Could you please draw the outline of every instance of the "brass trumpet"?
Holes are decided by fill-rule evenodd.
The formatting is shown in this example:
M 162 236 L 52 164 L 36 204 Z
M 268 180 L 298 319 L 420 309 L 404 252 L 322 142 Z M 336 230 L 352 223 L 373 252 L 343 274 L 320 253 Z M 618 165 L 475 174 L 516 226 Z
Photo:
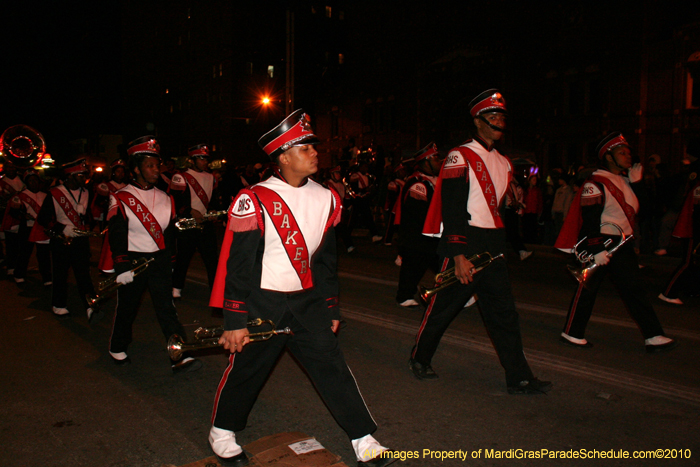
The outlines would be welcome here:
M 579 283 L 586 287 L 591 276 L 599 269 L 600 265 L 595 263 L 594 258 L 595 254 L 590 254 L 585 250 L 578 252 L 578 247 L 588 238 L 584 236 L 574 247 L 573 251 L 577 260 L 582 263 L 582 266 L 577 268 L 570 265 L 566 265 L 568 270 Z M 609 225 L 617 229 L 621 237 L 620 242 L 607 252 L 610 257 L 622 246 L 628 241 L 634 239 L 633 235 L 626 236 L 620 226 L 614 223 L 608 222 L 603 222 L 599 226 Z M 612 239 L 607 239 L 603 244 L 606 249 L 612 244 Z
M 87 294 L 86 299 L 88 306 L 94 310 L 98 309 L 101 301 L 105 299 L 108 295 L 123 285 L 115 281 L 118 274 L 115 274 L 104 281 L 100 282 L 98 285 L 98 290 L 100 294 L 93 295 Z M 132 266 L 134 266 L 130 271 L 136 276 L 143 272 L 154 259 L 155 258 L 139 258 L 132 261 Z
M 202 230 L 203 228 L 201 224 L 197 222 L 195 218 L 185 218 L 177 221 L 175 225 L 178 230 L 182 231 L 186 230 L 197 229 Z M 226 209 L 221 211 L 212 211 L 205 213 L 202 217 L 203 221 L 208 221 L 213 219 L 227 214 Z
M 420 299 L 426 305 L 434 294 L 454 284 L 459 283 L 459 279 L 455 276 L 455 268 L 453 267 L 435 275 L 435 286 L 429 289 L 419 285 Z M 504 254 L 500 253 L 494 257 L 488 252 L 484 252 L 467 258 L 474 266 L 474 270 L 473 274 L 475 274 L 483 269 L 499 258 L 504 258 Z
M 195 342 L 187 343 L 177 334 L 173 334 L 168 340 L 167 349 L 170 358 L 174 361 L 180 360 L 184 352 L 217 347 L 222 346 L 217 342 L 224 331 L 223 326 L 208 327 L 200 327 L 194 331 Z M 279 334 L 292 334 L 292 330 L 288 327 L 281 329 L 274 329 L 275 323 L 270 320 L 265 320 L 259 318 L 247 322 L 247 327 L 255 327 L 265 325 L 272 326 L 271 330 L 249 334 L 250 342 L 258 342 L 268 340 L 273 336 Z
M 107 233 L 108 229 L 98 232 L 91 231 L 74 228 L 75 237 L 68 237 L 61 233 L 56 233 L 49 229 L 45 229 L 46 235 L 53 239 L 61 240 L 65 246 L 70 246 L 74 238 L 79 237 L 102 237 Z

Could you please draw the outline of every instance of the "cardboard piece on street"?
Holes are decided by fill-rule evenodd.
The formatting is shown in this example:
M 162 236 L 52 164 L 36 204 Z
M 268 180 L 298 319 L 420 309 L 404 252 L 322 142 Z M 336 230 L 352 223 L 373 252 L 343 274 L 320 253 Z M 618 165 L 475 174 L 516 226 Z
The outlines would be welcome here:
M 348 467 L 339 456 L 325 449 L 316 439 L 301 432 L 285 432 L 268 436 L 252 442 L 242 447 L 250 456 L 250 467 L 265 467 L 269 466 L 280 467 Z M 207 458 L 181 467 L 221 467 L 215 456 Z

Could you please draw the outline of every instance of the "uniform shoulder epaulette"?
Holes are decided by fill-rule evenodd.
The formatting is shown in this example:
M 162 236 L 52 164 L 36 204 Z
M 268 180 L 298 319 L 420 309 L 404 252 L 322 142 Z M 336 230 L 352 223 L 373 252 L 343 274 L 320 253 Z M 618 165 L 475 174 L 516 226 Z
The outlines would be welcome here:
M 249 187 L 241 190 L 230 206 L 228 214 L 228 229 L 234 232 L 244 232 L 259 229 L 264 233 L 264 223 L 261 212 L 260 202 L 256 194 Z

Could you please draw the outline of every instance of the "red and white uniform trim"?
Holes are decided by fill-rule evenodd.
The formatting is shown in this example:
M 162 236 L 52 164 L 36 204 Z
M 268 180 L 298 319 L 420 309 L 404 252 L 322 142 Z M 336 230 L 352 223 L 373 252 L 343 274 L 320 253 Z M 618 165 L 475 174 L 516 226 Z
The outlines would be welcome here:
M 512 168 L 509 160 L 494 149 L 488 151 L 478 142 L 473 140 L 461 146 L 470 150 L 480 157 L 485 167 L 480 166 L 478 161 L 476 166 L 469 170 L 469 163 L 457 149 L 452 151 L 448 154 L 443 170 L 446 176 L 452 170 L 467 170 L 469 178 L 469 213 L 471 217 L 468 224 L 475 227 L 491 229 L 499 227 L 494 219 L 493 211 L 498 209 L 498 205 L 505 194 L 512 174 Z M 490 175 L 490 181 L 482 190 L 482 183 L 486 183 L 484 170 Z
M 128 221 L 129 228 L 128 241 L 128 251 L 135 252 L 152 253 L 162 249 L 156 242 L 147 226 L 156 221 L 160 229 L 161 235 L 175 215 L 174 203 L 169 195 L 156 188 L 152 188 L 148 190 L 142 190 L 133 185 L 127 185 L 117 193 L 127 193 L 137 199 L 149 212 L 143 212 L 137 208 L 136 212 L 122 200 L 113 195 L 110 196 L 109 220 L 119 209 Z
M 336 225 L 340 218 L 339 200 L 334 193 L 310 179 L 302 187 L 294 187 L 275 177 L 255 185 L 251 190 L 243 190 L 233 202 L 229 215 L 229 228 L 233 231 L 246 231 L 259 229 L 262 233 L 269 228 L 271 232 L 283 232 L 278 235 L 265 235 L 265 241 L 260 288 L 267 290 L 285 292 L 295 292 L 309 288 L 312 284 L 304 281 L 303 277 L 311 277 L 308 262 L 320 245 L 329 224 Z M 267 202 L 263 190 L 272 190 L 282 200 Z M 327 212 L 330 216 L 319 216 L 318 212 Z M 307 265 L 295 264 L 304 260 L 306 257 Z M 255 190 L 259 187 L 263 188 L 259 193 Z
M 203 191 L 203 197 L 198 196 L 196 188 L 190 185 L 190 203 L 191 209 L 197 210 L 201 213 L 206 213 L 209 207 L 205 205 L 205 199 L 207 204 L 212 198 L 213 191 L 216 186 L 216 180 L 213 174 L 206 172 L 198 172 L 189 168 L 185 173 L 195 179 Z M 179 173 L 173 176 L 171 182 L 171 190 L 184 191 L 189 184 L 183 174 Z
M 601 203 L 604 198 L 605 203 L 601 217 L 601 223 L 607 222 L 616 224 L 621 227 L 626 236 L 633 234 L 633 227 L 620 204 L 606 186 L 602 185 L 604 191 L 601 192 L 599 184 L 589 181 L 582 186 L 581 201 L 582 206 Z M 614 174 L 606 170 L 597 170 L 591 175 L 603 177 L 607 179 L 622 192 L 625 202 L 633 209 L 635 213 L 639 211 L 639 202 L 630 185 L 629 178 Z M 619 232 L 613 227 L 606 225 L 601 228 L 601 233 L 611 235 L 619 235 Z
M 60 185 L 51 189 L 54 205 L 56 217 L 56 222 L 67 226 L 71 226 L 75 228 L 82 228 L 83 225 L 78 218 L 74 222 L 64 208 L 64 206 L 71 207 L 75 214 L 81 216 L 85 214 L 87 210 L 89 197 L 87 191 L 81 188 L 74 190 L 69 190 L 64 185 Z

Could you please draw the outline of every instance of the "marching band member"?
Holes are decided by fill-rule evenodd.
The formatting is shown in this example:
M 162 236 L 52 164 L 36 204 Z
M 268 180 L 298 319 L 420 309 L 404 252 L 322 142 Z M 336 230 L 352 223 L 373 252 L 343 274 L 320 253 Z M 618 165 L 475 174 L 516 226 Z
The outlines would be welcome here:
M 118 159 L 111 163 L 111 179 L 107 182 L 98 184 L 95 188 L 95 192 L 91 207 L 95 220 L 99 220 L 100 228 L 104 228 L 104 223 L 109 206 L 110 195 L 127 186 L 128 178 L 127 167 L 125 161 Z M 108 274 L 115 273 L 112 261 L 112 256 L 109 247 L 108 232 L 103 241 L 101 253 L 98 263 L 98 269 L 102 272 Z
M 392 170 L 392 178 L 387 185 L 387 191 L 384 209 L 384 213 L 387 225 L 383 240 L 383 244 L 390 247 L 392 244 L 397 224 L 395 218 L 398 201 L 401 197 L 402 190 L 406 182 L 406 169 L 403 163 L 399 162 Z
M 360 466 L 385 466 L 395 460 L 381 455 L 385 449 L 371 435 L 376 427 L 340 350 L 335 333 L 339 326 L 338 289 L 334 227 L 340 219 L 341 201 L 337 193 L 313 181 L 310 176 L 318 171 L 318 159 L 314 146 L 318 141 L 303 110 L 299 108 L 259 140 L 259 144 L 280 169 L 269 179 L 242 190 L 230 206 L 228 226 L 220 256 L 217 278 L 210 305 L 224 308 L 225 331 L 218 342 L 231 352 L 229 363 L 217 391 L 209 439 L 212 448 L 223 466 L 248 466 L 248 459 L 236 439 L 236 434 L 246 427 L 249 412 L 281 352 L 286 347 L 306 371 L 332 414 L 350 438 Z M 264 342 L 250 345 L 246 323 L 253 318 L 271 319 L 280 328 L 290 326 L 293 335 L 280 335 Z
M 578 249 L 593 255 L 595 264 L 605 267 L 580 282 L 572 300 L 560 340 L 567 345 L 582 348 L 593 347 L 585 338 L 585 329 L 590 318 L 597 294 L 605 276 L 609 274 L 630 314 L 638 325 L 644 337 L 646 350 L 650 352 L 670 349 L 676 345 L 675 341 L 665 336 L 661 325 L 645 293 L 639 274 L 639 267 L 634 247 L 630 242 L 624 243 L 612 256 L 605 248 L 604 242 L 610 238 L 614 246 L 620 244 L 621 238 L 620 232 L 614 227 L 603 223 L 617 224 L 626 237 L 633 234 L 634 223 L 639 204 L 630 184 L 642 181 L 642 168 L 640 164 L 632 165 L 632 156 L 629 144 L 621 133 L 615 132 L 608 135 L 597 145 L 596 153 L 601 165 L 583 185 L 570 209 L 555 247 L 564 250 L 571 251 L 580 239 L 587 238 Z
M 174 196 L 178 215 L 182 218 L 195 218 L 203 229 L 191 229 L 183 231 L 177 231 L 177 257 L 173 277 L 173 287 L 172 294 L 174 298 L 181 298 L 181 292 L 184 287 L 188 268 L 195 251 L 199 251 L 206 269 L 210 288 L 213 286 L 216 269 L 218 246 L 213 222 L 203 222 L 202 217 L 208 211 L 213 192 L 216 187 L 216 180 L 213 174 L 207 171 L 209 159 L 209 147 L 205 144 L 199 144 L 188 149 L 188 157 L 192 167 L 185 171 L 173 176 L 171 182 L 171 192 Z
M 134 174 L 132 182 L 111 195 L 108 217 L 109 225 L 109 240 L 116 272 L 116 282 L 124 286 L 118 289 L 117 306 L 109 348 L 110 356 L 116 365 L 126 365 L 131 361 L 126 351 L 132 340 L 132 327 L 137 314 L 139 302 L 145 290 L 149 291 L 156 315 L 166 341 L 174 334 L 185 336 L 184 329 L 178 318 L 171 294 L 172 282 L 171 272 L 173 256 L 175 209 L 172 197 L 155 187 L 160 177 L 160 149 L 153 136 L 144 136 L 131 142 L 128 147 L 129 165 Z M 201 361 L 188 357 L 179 362 L 171 362 L 173 374 L 198 370 L 202 365 Z M 133 272 L 133 262 L 144 258 L 153 260 L 141 274 L 135 276 Z
M 348 227 L 352 199 L 350 195 L 347 191 L 343 180 L 342 167 L 339 165 L 330 170 L 328 179 L 324 182 L 326 186 L 336 191 L 342 201 L 343 207 L 340 223 L 335 228 L 336 233 L 341 239 L 347 251 L 350 253 L 355 249 Z
M 493 256 L 506 252 L 506 234 L 499 210 L 512 175 L 512 164 L 494 148 L 494 143 L 503 137 L 506 123 L 506 103 L 499 90 L 491 89 L 482 93 L 471 101 L 470 108 L 477 134 L 473 139 L 450 151 L 441 170 L 424 229 L 424 234 L 441 235 L 438 252 L 442 259 L 442 272 L 454 265 L 459 283 L 435 294 L 425 312 L 408 365 L 418 379 L 434 379 L 438 376 L 429 364 L 447 327 L 474 294 L 478 294 L 483 320 L 505 372 L 508 394 L 536 394 L 548 391 L 552 383 L 535 378 L 523 353 L 519 321 L 509 280 L 506 261 L 496 261 L 474 276 L 474 266 L 467 258 L 487 251 Z M 445 227 L 441 233 L 441 221 Z
M 88 237 L 77 236 L 76 230 L 87 230 L 88 191 L 84 188 L 86 175 L 89 171 L 85 157 L 63 165 L 65 178 L 63 185 L 53 187 L 45 198 L 33 229 L 43 228 L 53 233 L 50 242 L 53 284 L 52 293 L 52 309 L 54 314 L 64 316 L 70 313 L 67 308 L 68 270 L 72 268 L 77 284 L 81 302 L 85 307 L 88 319 L 91 323 L 101 318 L 102 314 L 89 307 L 85 297 L 95 294 L 89 270 L 90 248 Z
M 355 194 L 352 201 L 352 212 L 349 222 L 348 235 L 351 235 L 354 228 L 359 225 L 367 227 L 371 236 L 372 242 L 376 243 L 381 241 L 383 237 L 379 234 L 379 230 L 375 222 L 371 206 L 371 199 L 376 188 L 375 183 L 374 176 L 368 173 L 369 167 L 368 162 L 361 162 L 357 170 L 351 173 L 349 178 L 351 186 Z M 351 252 L 350 247 L 347 252 Z
M 19 247 L 18 238 L 19 220 L 11 215 L 10 210 L 19 208 L 21 203 L 16 195 L 26 187 L 21 178 L 18 176 L 16 167 L 8 163 L 4 165 L 4 174 L 0 179 L 0 197 L 7 203 L 6 208 L 3 214 L 2 223 L 0 227 L 0 234 L 4 234 L 6 251 L 6 264 L 8 277 L 13 275 L 18 256 Z
M 401 197 L 398 201 L 395 216 L 395 222 L 399 227 L 399 254 L 402 259 L 396 300 L 399 305 L 405 307 L 414 307 L 419 304 L 414 298 L 418 284 L 425 273 L 429 269 L 437 272 L 439 268 L 437 254 L 438 238 L 422 235 L 423 226 L 434 191 L 435 185 L 441 164 L 437 146 L 432 142 L 413 156 L 415 171 L 405 183 L 401 192 Z
M 688 172 L 685 185 L 685 200 L 673 232 L 673 236 L 681 239 L 685 247 L 685 253 L 681 263 L 674 272 L 664 290 L 657 298 L 676 305 L 683 305 L 680 294 L 697 295 L 700 284 L 700 266 L 699 262 L 700 248 L 700 204 L 700 163 L 697 156 L 700 152 L 700 139 L 694 139 L 687 146 L 685 159 L 689 162 Z
M 27 268 L 33 249 L 36 244 L 36 255 L 44 287 L 52 285 L 50 248 L 49 243 L 51 239 L 40 229 L 33 229 L 36 219 L 47 194 L 40 190 L 41 184 L 38 172 L 33 169 L 27 169 L 23 177 L 26 188 L 19 193 L 18 197 L 22 204 L 19 217 L 20 223 L 18 232 L 19 240 L 19 254 L 17 263 L 14 273 L 14 278 L 17 283 L 23 283 L 26 276 Z

